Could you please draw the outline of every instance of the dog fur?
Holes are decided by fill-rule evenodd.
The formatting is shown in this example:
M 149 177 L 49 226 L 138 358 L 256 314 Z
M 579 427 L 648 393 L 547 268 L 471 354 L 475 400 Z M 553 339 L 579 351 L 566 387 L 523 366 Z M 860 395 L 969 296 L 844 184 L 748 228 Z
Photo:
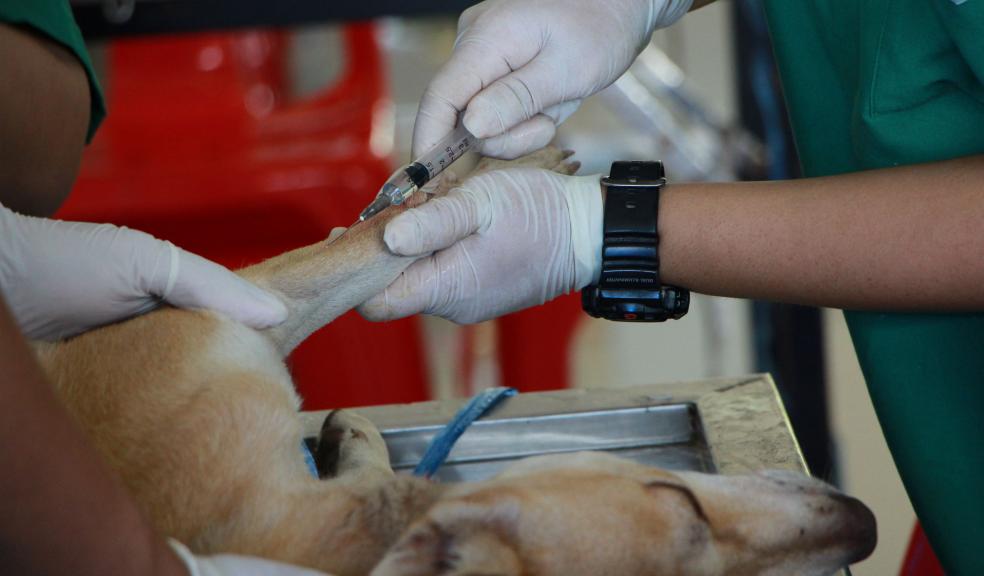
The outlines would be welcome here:
M 161 533 L 179 539 L 197 552 L 250 554 L 317 568 L 338 576 L 535 575 L 643 574 L 679 576 L 825 574 L 868 555 L 876 542 L 874 518 L 861 503 L 803 475 L 776 472 L 740 477 L 665 472 L 603 454 L 550 456 L 522 460 L 491 481 L 446 486 L 391 472 L 384 440 L 370 423 L 351 411 L 337 411 L 327 420 L 320 440 L 321 468 L 330 478 L 312 478 L 298 454 L 302 431 L 297 413 L 300 403 L 283 360 L 289 352 L 314 331 L 388 286 L 414 259 L 392 255 L 382 242 L 382 226 L 400 210 L 393 208 L 339 236 L 239 271 L 243 276 L 281 298 L 289 308 L 289 320 L 274 329 L 259 332 L 212 312 L 166 308 L 59 343 L 35 345 L 38 356 L 63 401 Z M 482 162 L 477 172 L 504 167 L 546 168 L 572 174 L 577 168 L 565 153 L 549 148 L 513 163 Z M 455 182 L 447 178 L 438 195 Z

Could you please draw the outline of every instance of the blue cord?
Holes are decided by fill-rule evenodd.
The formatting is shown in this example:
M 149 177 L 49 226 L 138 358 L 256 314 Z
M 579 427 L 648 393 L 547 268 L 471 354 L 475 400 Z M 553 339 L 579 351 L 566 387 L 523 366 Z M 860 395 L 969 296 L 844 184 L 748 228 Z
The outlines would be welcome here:
M 420 462 L 412 473 L 417 476 L 431 477 L 446 460 L 456 442 L 469 426 L 498 404 L 502 399 L 516 395 L 517 391 L 512 388 L 498 387 L 485 390 L 474 396 L 437 435 L 433 438 Z M 302 440 L 301 450 L 304 461 L 311 474 L 317 479 L 319 475 L 315 461 L 306 444 Z
M 311 452 L 306 443 L 302 439 L 301 444 L 301 450 L 306 466 L 315 479 L 319 479 L 319 473 L 315 461 Z
M 420 462 L 412 473 L 416 476 L 431 477 L 446 460 L 456 442 L 470 425 L 498 404 L 503 399 L 518 394 L 514 388 L 497 387 L 487 389 L 474 396 L 432 440 Z

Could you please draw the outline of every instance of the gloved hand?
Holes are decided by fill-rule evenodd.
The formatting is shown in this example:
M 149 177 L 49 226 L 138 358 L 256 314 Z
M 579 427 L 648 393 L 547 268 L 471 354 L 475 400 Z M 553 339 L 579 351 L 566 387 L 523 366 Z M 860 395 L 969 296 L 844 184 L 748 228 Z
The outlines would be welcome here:
M 393 219 L 387 226 L 383 237 L 390 250 L 399 255 L 418 255 L 439 251 L 413 264 L 382 293 L 359 307 L 359 312 L 369 320 L 390 320 L 423 312 L 461 323 L 478 322 L 545 302 L 595 282 L 600 274 L 603 209 L 599 176 L 568 176 L 545 170 L 520 168 L 489 172 L 467 180 L 461 187 Z
M 177 307 L 213 309 L 256 328 L 266 328 L 286 320 L 287 308 L 276 298 L 219 265 L 139 231 L 114 226 L 67 222 L 23 216 L 0 206 L 0 288 L 22 330 L 31 339 L 55 340 L 68 337 L 97 326 L 149 311 L 165 301 Z
M 605 88 L 624 73 L 648 41 L 653 30 L 674 23 L 688 11 L 694 0 L 487 0 L 466 10 L 459 19 L 458 36 L 451 58 L 431 81 L 420 103 L 413 136 L 414 156 L 428 150 L 454 128 L 462 110 L 464 126 L 476 137 L 486 139 L 481 148 L 482 154 L 511 159 L 543 147 L 553 139 L 556 126 L 576 110 L 581 100 Z
M 257 558 L 234 555 L 194 556 L 185 546 L 170 538 L 169 544 L 189 570 L 189 576 L 328 576 L 321 572 Z

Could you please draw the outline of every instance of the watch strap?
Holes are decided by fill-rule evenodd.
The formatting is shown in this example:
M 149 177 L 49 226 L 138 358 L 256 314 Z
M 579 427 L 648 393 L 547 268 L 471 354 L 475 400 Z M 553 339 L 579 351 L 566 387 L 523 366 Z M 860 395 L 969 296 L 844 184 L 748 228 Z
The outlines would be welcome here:
M 660 286 L 659 268 L 658 229 L 659 190 L 665 183 L 663 165 L 658 162 L 615 162 L 612 166 L 610 176 L 603 181 L 606 185 L 602 263 L 599 285 L 602 289 L 654 289 Z
M 665 183 L 662 163 L 656 162 L 617 162 L 612 165 L 610 176 L 601 181 L 607 187 L 604 209 L 601 270 L 599 282 L 582 290 L 582 306 L 590 315 L 618 321 L 655 322 L 681 318 L 689 309 L 689 290 L 661 284 L 660 277 L 658 222 L 660 192 Z

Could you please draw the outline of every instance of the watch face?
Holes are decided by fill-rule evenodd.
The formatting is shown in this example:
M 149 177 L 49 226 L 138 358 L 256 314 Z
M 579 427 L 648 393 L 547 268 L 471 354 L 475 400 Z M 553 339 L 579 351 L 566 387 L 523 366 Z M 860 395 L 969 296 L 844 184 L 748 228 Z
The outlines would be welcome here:
M 689 309 L 689 291 L 669 286 L 665 286 L 656 290 L 607 290 L 594 286 L 588 286 L 582 293 L 582 305 L 585 311 L 592 316 L 615 321 L 642 322 L 657 322 L 681 318 Z

